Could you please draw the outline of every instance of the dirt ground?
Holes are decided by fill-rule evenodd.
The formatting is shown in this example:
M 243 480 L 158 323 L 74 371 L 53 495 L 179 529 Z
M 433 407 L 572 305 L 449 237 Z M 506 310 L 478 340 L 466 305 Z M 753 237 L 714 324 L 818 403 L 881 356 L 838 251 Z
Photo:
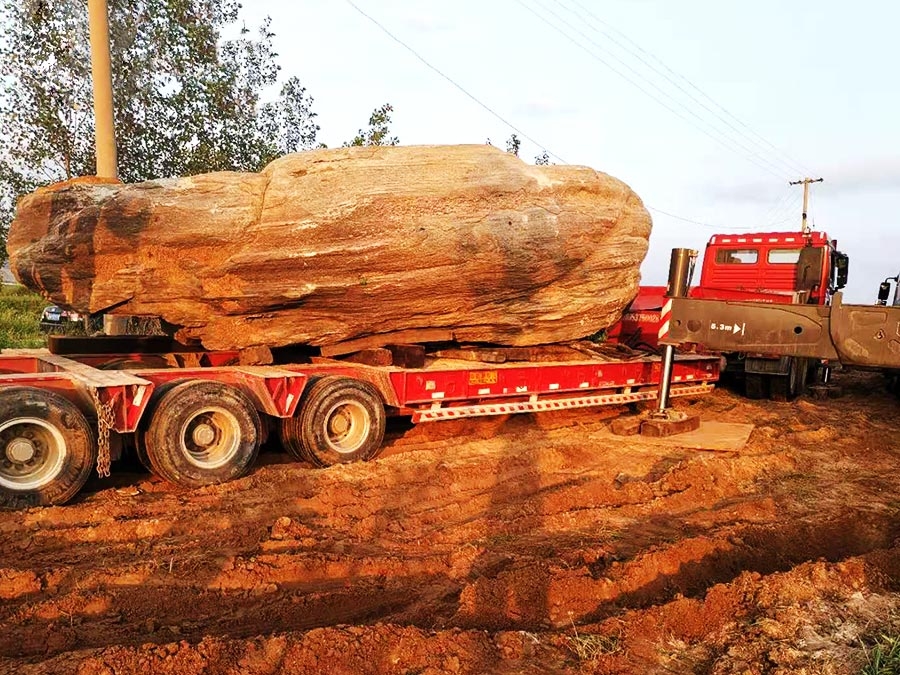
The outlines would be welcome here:
M 65 507 L 0 512 L 0 672 L 17 674 L 380 673 L 416 674 L 461 673 L 860 673 L 865 646 L 882 634 L 900 634 L 900 403 L 881 389 L 880 375 L 846 373 L 838 377 L 846 392 L 840 400 L 749 401 L 723 390 L 702 399 L 677 404 L 708 419 L 755 424 L 749 444 L 741 452 L 699 451 L 609 435 L 607 410 L 436 423 L 391 431 L 382 457 L 371 463 L 317 470 L 269 450 L 248 478 L 188 493 L 131 470 L 91 484 L 83 495 Z

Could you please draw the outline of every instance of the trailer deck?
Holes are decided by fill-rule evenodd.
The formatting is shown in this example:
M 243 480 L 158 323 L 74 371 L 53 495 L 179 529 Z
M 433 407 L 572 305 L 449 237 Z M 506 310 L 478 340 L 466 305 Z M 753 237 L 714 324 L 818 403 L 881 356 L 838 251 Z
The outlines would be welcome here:
M 422 368 L 371 365 L 320 358 L 311 363 L 240 366 L 236 352 L 156 352 L 152 350 L 56 355 L 44 350 L 0 354 L 0 406 L 5 412 L 0 427 L 0 490 L 15 495 L 25 493 L 44 503 L 59 503 L 71 498 L 90 473 L 84 467 L 95 465 L 103 476 L 124 448 L 133 448 L 147 468 L 174 483 L 192 487 L 230 480 L 248 471 L 270 426 L 278 427 L 284 447 L 294 456 L 321 466 L 373 458 L 380 448 L 386 416 L 407 416 L 415 423 L 474 417 L 634 403 L 656 400 L 663 369 L 659 356 L 588 357 L 569 361 L 489 363 L 429 357 Z M 676 360 L 672 376 L 671 396 L 695 396 L 711 392 L 719 375 L 719 357 L 687 355 Z M 55 485 L 52 467 L 66 484 L 63 489 L 45 494 L 44 488 Z M 18 417 L 16 400 L 27 397 L 31 412 Z M 68 438 L 68 425 L 79 428 L 77 440 Z M 77 459 L 77 471 L 64 470 Z M 42 478 L 36 482 L 27 478 L 33 474 Z

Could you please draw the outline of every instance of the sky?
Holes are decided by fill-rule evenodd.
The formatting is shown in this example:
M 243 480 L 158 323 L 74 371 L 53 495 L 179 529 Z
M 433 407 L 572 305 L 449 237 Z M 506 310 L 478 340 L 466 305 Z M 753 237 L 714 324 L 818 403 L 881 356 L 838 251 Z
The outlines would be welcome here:
M 322 142 L 334 147 L 353 137 L 376 107 L 389 102 L 394 108 L 392 130 L 403 144 L 491 143 L 501 147 L 515 130 L 523 140 L 520 156 L 529 162 L 546 149 L 554 163 L 586 165 L 625 180 L 650 207 L 654 224 L 649 253 L 642 268 L 643 283 L 665 283 L 671 247 L 701 250 L 712 233 L 799 230 L 802 190 L 787 183 L 806 176 L 825 179 L 811 188 L 810 219 L 816 229 L 826 231 L 850 257 L 850 282 L 844 296 L 849 302 L 872 303 L 881 280 L 900 272 L 900 42 L 900 3 L 870 0 L 849 3 L 832 0 L 757 0 L 751 3 L 717 0 L 477 0 L 245 0 L 241 20 L 251 29 L 270 16 L 283 77 L 298 76 L 314 100 Z

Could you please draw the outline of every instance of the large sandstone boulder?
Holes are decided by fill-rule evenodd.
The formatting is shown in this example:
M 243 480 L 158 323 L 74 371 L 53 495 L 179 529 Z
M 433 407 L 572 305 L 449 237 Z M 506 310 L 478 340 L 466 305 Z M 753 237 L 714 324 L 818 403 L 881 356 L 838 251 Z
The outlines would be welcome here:
M 590 335 L 613 324 L 636 293 L 640 266 L 648 245 L 650 218 L 637 195 L 621 181 L 583 166 L 532 166 L 491 146 L 446 146 L 350 148 L 320 150 L 281 157 L 258 174 L 226 172 L 132 184 L 65 184 L 40 190 L 21 199 L 8 239 L 12 269 L 19 280 L 54 302 L 79 311 L 158 316 L 181 328 L 178 337 L 215 349 L 296 344 L 328 345 L 371 336 L 389 343 L 399 330 L 444 329 L 459 341 L 527 345 L 566 341 Z

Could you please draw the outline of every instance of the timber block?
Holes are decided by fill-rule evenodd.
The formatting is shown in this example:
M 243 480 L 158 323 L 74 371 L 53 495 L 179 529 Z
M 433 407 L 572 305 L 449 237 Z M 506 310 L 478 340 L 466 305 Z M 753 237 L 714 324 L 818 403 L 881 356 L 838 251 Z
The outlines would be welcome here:
M 639 434 L 645 418 L 641 416 L 629 415 L 630 416 L 619 417 L 611 421 L 610 426 L 610 431 L 614 434 L 620 436 L 631 436 Z
M 390 344 L 385 346 L 390 352 L 392 356 L 392 361 L 394 366 L 405 368 L 424 368 L 426 361 L 426 353 L 425 349 L 422 345 L 404 344 Z
M 239 350 L 239 365 L 268 365 L 274 362 L 273 356 L 271 350 L 265 346 L 256 346 Z
M 371 366 L 390 366 L 393 362 L 392 352 L 385 348 L 368 348 L 352 354 L 344 359 L 346 361 Z
M 696 415 L 686 415 L 669 418 L 663 417 L 658 418 L 652 417 L 645 419 L 640 426 L 640 431 L 641 435 L 651 437 L 665 437 L 696 430 L 700 428 L 700 417 Z

